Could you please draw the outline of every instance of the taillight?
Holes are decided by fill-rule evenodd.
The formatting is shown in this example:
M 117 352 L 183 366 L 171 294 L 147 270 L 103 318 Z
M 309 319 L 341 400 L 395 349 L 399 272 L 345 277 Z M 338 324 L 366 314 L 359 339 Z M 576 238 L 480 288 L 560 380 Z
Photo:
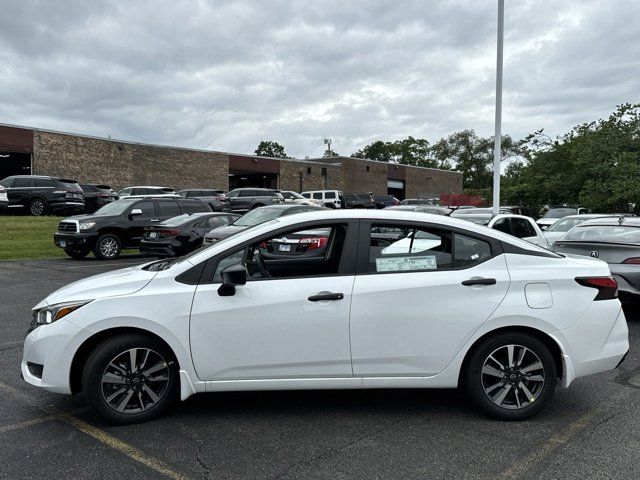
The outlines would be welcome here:
M 621 263 L 625 264 L 629 264 L 640 265 L 640 257 L 634 257 L 626 259 Z
M 157 232 L 161 234 L 168 235 L 176 236 L 180 234 L 182 232 L 179 230 L 156 230 Z
M 307 245 L 307 251 L 310 250 L 321 248 L 326 246 L 328 241 L 327 237 L 309 237 L 307 238 L 303 238 L 299 240 L 299 245 Z
M 597 289 L 598 293 L 594 299 L 595 300 L 606 300 L 618 298 L 618 288 L 617 281 L 612 277 L 575 277 L 576 282 L 583 286 Z

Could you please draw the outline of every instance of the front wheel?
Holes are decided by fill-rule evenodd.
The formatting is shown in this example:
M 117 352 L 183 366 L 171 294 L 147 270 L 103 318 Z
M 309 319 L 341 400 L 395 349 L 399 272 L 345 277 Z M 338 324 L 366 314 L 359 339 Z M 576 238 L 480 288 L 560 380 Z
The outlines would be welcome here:
M 147 421 L 157 417 L 179 397 L 179 368 L 173 352 L 162 342 L 152 337 L 138 334 L 127 334 L 111 338 L 98 345 L 88 358 L 83 371 L 83 390 L 90 405 L 109 422 L 117 424 L 129 424 Z
M 504 333 L 488 339 L 479 346 L 470 357 L 464 379 L 467 392 L 473 402 L 487 415 L 503 420 L 522 420 L 541 411 L 551 398 L 555 389 L 557 374 L 556 364 L 547 346 L 537 338 L 523 333 Z
M 120 255 L 121 249 L 121 243 L 119 237 L 111 233 L 107 233 L 100 236 L 97 240 L 93 250 L 95 257 L 101 260 L 109 260 L 116 259 Z

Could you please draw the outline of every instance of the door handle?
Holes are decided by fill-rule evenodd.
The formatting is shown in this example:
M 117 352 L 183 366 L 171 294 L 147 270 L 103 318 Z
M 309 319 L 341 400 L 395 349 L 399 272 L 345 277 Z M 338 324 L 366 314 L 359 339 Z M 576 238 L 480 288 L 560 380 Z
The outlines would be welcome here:
M 496 279 L 494 278 L 483 278 L 475 277 L 477 278 L 473 278 L 465 280 L 461 282 L 463 286 L 488 285 L 492 285 L 496 284 Z
M 344 298 L 344 294 L 342 293 L 323 292 L 309 297 L 307 299 L 312 302 L 331 300 L 329 301 L 341 300 Z

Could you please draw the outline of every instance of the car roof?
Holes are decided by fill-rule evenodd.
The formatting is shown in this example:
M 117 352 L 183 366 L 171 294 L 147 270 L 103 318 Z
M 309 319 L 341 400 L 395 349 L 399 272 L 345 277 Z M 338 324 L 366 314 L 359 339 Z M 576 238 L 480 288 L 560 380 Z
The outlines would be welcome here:
M 260 209 L 279 210 L 298 209 L 303 208 L 301 209 L 320 210 L 326 210 L 322 207 L 314 206 L 310 205 L 290 204 L 280 204 L 276 205 L 270 205 L 259 207 Z
M 461 219 L 440 215 L 427 213 L 384 209 L 375 210 L 353 209 L 332 209 L 318 208 L 317 211 L 309 211 L 302 213 L 283 216 L 256 226 L 233 236 L 233 240 L 219 244 L 215 244 L 188 258 L 189 263 L 196 264 L 211 257 L 212 253 L 210 249 L 223 250 L 279 228 L 291 226 L 304 222 L 344 220 L 365 220 L 385 222 L 406 221 L 420 223 L 430 223 L 439 226 L 457 228 L 472 233 L 477 233 L 514 246 L 519 250 L 532 252 L 534 255 L 555 256 L 552 252 L 529 242 L 499 231 Z M 262 208 L 274 208 L 275 207 L 260 207 Z
M 640 217 L 616 216 L 601 216 L 603 217 L 594 218 L 581 223 L 573 228 L 579 228 L 589 226 L 617 226 L 621 225 L 623 226 L 640 227 Z

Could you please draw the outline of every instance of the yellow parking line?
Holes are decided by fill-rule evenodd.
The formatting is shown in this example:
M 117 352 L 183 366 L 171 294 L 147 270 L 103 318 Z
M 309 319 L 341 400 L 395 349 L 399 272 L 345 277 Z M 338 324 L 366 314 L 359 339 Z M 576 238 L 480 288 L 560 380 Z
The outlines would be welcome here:
M 39 424 L 57 418 L 53 415 L 49 415 L 47 416 L 38 418 L 18 423 L 5 426 L 0 426 L 0 434 L 11 431 Z
M 190 477 L 188 477 L 174 470 L 169 466 L 163 462 L 151 456 L 146 454 L 137 448 L 111 435 L 104 431 L 54 407 L 45 407 L 38 405 L 36 401 L 31 397 L 21 392 L 15 388 L 0 382 L 0 389 L 10 394 L 28 404 L 49 415 L 39 420 L 43 421 L 55 418 L 62 421 L 97 440 L 107 446 L 124 454 L 131 459 L 148 467 L 160 474 L 175 480 L 186 480 Z M 14 428 L 19 428 L 27 425 L 28 421 Z M 35 422 L 34 419 L 29 422 Z
M 586 427 L 591 419 L 596 416 L 599 410 L 595 409 L 588 412 L 572 422 L 561 432 L 553 435 L 545 442 L 528 456 L 503 472 L 499 477 L 504 479 L 511 478 L 517 478 L 527 471 L 533 466 L 539 463 L 554 449 L 569 442 L 574 436 Z

